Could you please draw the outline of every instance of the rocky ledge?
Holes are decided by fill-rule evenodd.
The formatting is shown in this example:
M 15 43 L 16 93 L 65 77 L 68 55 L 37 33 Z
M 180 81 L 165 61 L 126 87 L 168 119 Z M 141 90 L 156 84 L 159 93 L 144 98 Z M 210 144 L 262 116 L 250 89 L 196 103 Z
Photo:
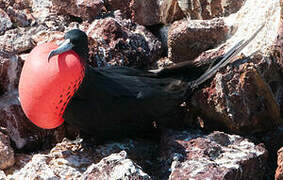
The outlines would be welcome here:
M 28 0 L 0 0 L 0 179 L 230 179 L 240 180 L 253 179 L 282 179 L 283 175 L 282 165 L 283 139 L 282 123 L 283 101 L 283 0 L 242 0 L 238 1 L 228 0 L 211 1 L 179 0 L 90 0 L 83 1 L 75 0 L 48 0 L 44 1 Z M 163 129 L 158 136 L 149 138 L 125 139 L 113 142 L 101 142 L 95 137 L 90 137 L 80 132 L 77 128 L 65 123 L 58 128 L 51 130 L 40 129 L 31 123 L 25 116 L 20 106 L 17 87 L 22 67 L 29 52 L 38 44 L 50 41 L 61 41 L 65 32 L 73 28 L 80 28 L 88 34 L 90 54 L 89 64 L 93 66 L 129 66 L 142 69 L 152 69 L 165 67 L 177 63 L 191 61 L 198 64 L 205 60 L 212 62 L 241 40 L 249 38 L 260 26 L 264 26 L 254 39 L 234 58 L 232 63 L 220 69 L 212 79 L 197 90 L 192 96 L 191 102 L 180 107 L 179 118 L 175 123 L 185 126 L 181 129 Z

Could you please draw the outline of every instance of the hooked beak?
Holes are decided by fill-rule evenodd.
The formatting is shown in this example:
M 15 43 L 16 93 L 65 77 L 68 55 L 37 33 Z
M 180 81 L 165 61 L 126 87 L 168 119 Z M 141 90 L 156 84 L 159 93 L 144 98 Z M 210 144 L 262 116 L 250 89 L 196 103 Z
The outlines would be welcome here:
M 51 51 L 48 56 L 48 63 L 50 59 L 50 58 L 56 55 L 58 55 L 70 50 L 75 46 L 70 42 L 70 39 L 68 39 L 66 40 L 56 49 Z

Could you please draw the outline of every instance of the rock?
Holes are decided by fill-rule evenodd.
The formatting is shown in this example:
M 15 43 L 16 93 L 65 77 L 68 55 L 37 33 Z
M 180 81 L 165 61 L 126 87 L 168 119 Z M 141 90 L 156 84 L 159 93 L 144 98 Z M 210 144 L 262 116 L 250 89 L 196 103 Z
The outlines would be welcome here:
M 283 148 L 281 148 L 279 149 L 277 155 L 278 153 L 278 158 L 277 163 L 278 167 L 277 167 L 275 176 L 275 180 L 279 180 L 283 179 Z
M 219 19 L 208 20 L 204 21 L 187 21 L 186 19 L 174 22 L 170 27 L 168 34 L 168 56 L 171 61 L 176 62 L 188 61 L 192 60 L 198 56 L 202 52 L 215 47 L 221 43 L 222 41 L 226 40 L 227 36 L 231 30 L 231 29 L 220 17 Z
M 47 156 L 43 154 L 35 154 L 32 158 L 20 171 L 16 171 L 13 175 L 7 175 L 8 179 L 13 179 L 17 178 L 22 179 L 49 179 L 60 180 L 48 165 L 48 160 L 51 159 Z
M 189 18 L 194 19 L 211 19 L 216 17 L 220 17 L 227 16 L 238 11 L 245 2 L 247 0 L 241 0 L 237 1 L 231 0 L 222 0 L 212 1 L 206 0 L 202 1 L 192 0 L 178 0 L 178 4 L 184 14 L 186 14 Z
M 164 24 L 168 24 L 174 22 L 176 20 L 182 19 L 184 17 L 184 13 L 183 12 L 179 6 L 178 4 L 178 0 L 164 0 L 160 6 L 160 18 L 162 23 Z
M 66 15 L 67 14 L 74 16 L 79 17 L 85 20 L 87 20 L 91 22 L 101 11 L 103 6 L 104 6 L 104 1 L 102 0 L 86 0 L 88 1 L 70 0 L 66 1 L 60 0 L 51 0 L 52 2 L 52 9 L 56 11 L 57 13 Z
M 84 173 L 81 178 L 85 180 L 96 179 L 132 179 L 149 180 L 152 178 L 147 174 L 143 172 L 140 166 L 139 166 L 131 160 L 127 158 L 127 154 L 124 150 L 119 153 L 113 154 L 107 157 L 103 158 L 100 162 L 96 164 L 92 164 Z
M 109 64 L 114 65 L 122 65 L 138 67 L 143 67 L 150 64 L 154 62 L 161 56 L 162 50 L 161 42 L 142 26 L 132 23 L 128 20 L 117 18 L 108 17 L 103 19 L 97 19 L 92 23 L 87 31 L 88 36 L 90 37 L 90 56 L 91 64 L 95 66 L 101 66 Z
M 281 147 L 282 147 L 283 143 L 283 130 L 282 125 L 276 129 L 267 133 L 261 134 L 259 138 L 258 136 L 258 141 L 262 142 L 264 143 L 266 148 L 268 151 L 269 155 L 268 164 L 267 168 L 268 168 L 267 176 L 274 177 L 277 166 L 278 152 Z
M 12 8 L 14 7 L 9 6 L 6 11 L 7 11 L 8 14 L 12 21 L 15 25 L 16 26 L 25 27 L 29 26 L 31 22 L 28 18 L 27 14 L 30 14 L 29 10 L 25 9 L 26 10 L 19 10 Z
M 106 5 L 107 10 L 112 11 L 121 10 L 121 11 L 125 18 L 130 18 L 131 13 L 129 8 L 130 2 L 132 0 L 107 0 L 103 1 L 105 2 L 105 7 Z
M 6 12 L 2 9 L 0 9 L 0 35 L 4 34 L 5 31 L 13 27 L 11 26 L 13 25 L 10 18 L 9 17 Z
M 217 73 L 209 87 L 205 87 L 194 95 L 192 99 L 193 107 L 196 107 L 205 127 L 211 129 L 225 129 L 231 132 L 235 132 L 245 134 L 267 131 L 279 125 L 280 121 L 280 115 L 279 104 L 282 91 L 282 79 L 280 76 L 280 71 L 277 64 L 280 60 L 273 59 L 272 56 L 274 54 L 273 47 L 276 40 L 280 23 L 280 15 L 279 1 L 262 1 L 259 3 L 253 0 L 247 0 L 245 4 L 236 15 L 230 17 L 230 21 L 237 22 L 238 29 L 231 38 L 227 40 L 225 44 L 218 48 L 211 51 L 215 54 L 223 51 L 223 47 L 228 47 L 238 42 L 244 37 L 250 37 L 252 33 L 256 31 L 256 28 L 252 31 L 250 27 L 259 27 L 266 22 L 265 26 L 248 46 L 242 50 L 242 58 L 237 57 L 233 64 L 223 69 Z M 255 24 L 249 24 L 251 18 L 259 19 L 256 21 L 251 21 Z
M 248 140 L 236 135 L 231 135 L 216 131 L 208 135 L 203 135 L 197 132 L 180 132 L 178 133 L 170 131 L 162 139 L 162 146 L 164 157 L 162 158 L 171 164 L 171 173 L 168 179 L 238 179 L 236 180 L 245 179 L 263 179 L 265 174 L 264 169 L 267 158 L 267 150 L 261 145 L 256 145 Z
M 25 29 L 21 28 L 17 29 L 14 29 L 7 31 L 6 32 L 3 36 L 0 36 L 0 49 L 2 49 L 4 51 L 11 53 L 19 53 L 24 52 L 33 48 L 34 46 L 34 45 L 31 41 L 31 35 L 35 34 L 36 29 L 32 28 L 31 30 L 27 32 Z
M 132 0 L 130 3 L 130 7 L 132 18 L 132 20 L 138 24 L 139 24 L 147 26 L 152 25 L 159 24 L 160 20 L 159 15 L 159 6 L 158 2 L 160 1 L 152 0 L 146 0 L 148 1 L 140 0 Z
M 279 108 L 268 86 L 257 71 L 253 64 L 245 64 L 232 68 L 228 67 L 224 73 L 217 73 L 209 88 L 204 88 L 196 93 L 193 98 L 194 99 L 193 103 L 195 107 L 198 107 L 203 110 L 200 116 L 204 121 L 204 127 L 208 127 L 212 129 L 216 128 L 220 129 L 222 125 L 227 128 L 232 132 L 243 133 L 251 133 L 262 132 L 275 127 L 280 124 L 280 115 Z
M 6 169 L 14 165 L 15 161 L 14 156 L 14 152 L 10 145 L 10 141 L 7 135 L 4 135 L 4 134 L 0 132 L 0 171 L 4 169 Z M 1 174 L 0 177 L 1 179 Z
M 14 89 L 17 88 L 19 79 L 19 77 L 22 67 L 23 63 L 21 59 L 17 56 L 11 53 L 7 53 L 3 51 L 0 51 L 1 72 L 0 77 L 0 96 L 5 94 L 5 93 Z
M 148 161 L 153 158 L 153 152 L 158 151 L 156 145 L 139 142 L 131 140 L 127 140 L 120 142 L 115 142 L 102 145 L 96 145 L 92 140 L 84 141 L 80 138 L 73 140 L 65 139 L 50 150 L 39 151 L 35 154 L 31 154 L 29 155 L 21 153 L 16 155 L 16 162 L 15 166 L 7 170 L 6 171 L 9 179 L 17 178 L 21 178 L 33 179 L 34 177 L 43 178 L 45 176 L 50 178 L 55 175 L 58 179 L 67 179 L 71 177 L 75 179 L 79 179 L 83 177 L 89 180 L 93 175 L 93 173 L 106 172 L 108 172 L 109 168 L 113 168 L 113 173 L 107 174 L 95 174 L 106 178 L 106 179 L 113 178 L 115 179 L 114 175 L 121 177 L 136 177 L 149 178 L 149 175 L 143 172 L 141 168 L 137 164 L 133 162 L 133 158 L 137 162 L 143 164 L 147 170 L 147 165 L 156 166 L 151 162 Z M 93 171 L 96 167 L 101 167 L 98 172 Z M 109 166 L 104 164 L 106 162 L 110 163 Z
M 6 180 L 7 178 L 4 172 L 5 171 L 0 170 L 0 180 Z

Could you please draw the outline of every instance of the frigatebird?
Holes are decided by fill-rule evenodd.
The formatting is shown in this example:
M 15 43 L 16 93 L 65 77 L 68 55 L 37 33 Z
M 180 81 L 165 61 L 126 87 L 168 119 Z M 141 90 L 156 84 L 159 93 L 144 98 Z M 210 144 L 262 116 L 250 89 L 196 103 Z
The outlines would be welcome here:
M 36 47 L 32 50 L 24 65 L 21 75 L 19 86 L 19 95 L 22 107 L 26 115 L 33 123 L 42 128 L 52 129 L 61 125 L 64 121 L 78 127 L 83 131 L 103 139 L 130 136 L 140 136 L 152 131 L 159 127 L 167 127 L 179 123 L 172 116 L 184 101 L 189 101 L 192 94 L 199 86 L 209 79 L 222 67 L 226 66 L 233 58 L 237 54 L 251 41 L 262 28 L 261 26 L 247 41 L 242 40 L 233 47 L 227 53 L 220 57 L 212 64 L 208 61 L 199 64 L 192 61 L 181 63 L 170 67 L 157 70 L 148 71 L 120 66 L 102 67 L 94 68 L 87 64 L 89 58 L 88 39 L 86 33 L 78 29 L 74 29 L 67 32 L 64 37 L 65 41 L 59 47 L 54 43 L 43 44 Z

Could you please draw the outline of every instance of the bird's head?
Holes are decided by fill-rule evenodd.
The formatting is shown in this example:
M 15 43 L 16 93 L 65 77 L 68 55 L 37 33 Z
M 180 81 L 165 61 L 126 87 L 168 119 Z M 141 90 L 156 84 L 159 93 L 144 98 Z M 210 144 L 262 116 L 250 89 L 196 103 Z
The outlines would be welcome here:
M 64 38 L 64 42 L 59 45 L 52 43 L 47 43 L 36 46 L 30 53 L 26 61 L 25 62 L 21 73 L 19 85 L 19 97 L 22 108 L 27 117 L 36 125 L 42 128 L 51 129 L 57 127 L 63 123 L 63 117 L 66 107 L 73 96 L 76 93 L 82 82 L 85 74 L 85 64 L 88 59 L 88 43 L 87 36 L 83 31 L 76 29 L 66 32 Z
M 48 56 L 48 60 L 50 60 L 53 56 L 58 55 L 71 50 L 75 51 L 80 57 L 81 60 L 85 62 L 88 60 L 89 55 L 88 42 L 88 38 L 86 34 L 82 31 L 78 29 L 74 29 L 69 31 L 64 35 L 64 40 L 57 49 L 51 51 Z

